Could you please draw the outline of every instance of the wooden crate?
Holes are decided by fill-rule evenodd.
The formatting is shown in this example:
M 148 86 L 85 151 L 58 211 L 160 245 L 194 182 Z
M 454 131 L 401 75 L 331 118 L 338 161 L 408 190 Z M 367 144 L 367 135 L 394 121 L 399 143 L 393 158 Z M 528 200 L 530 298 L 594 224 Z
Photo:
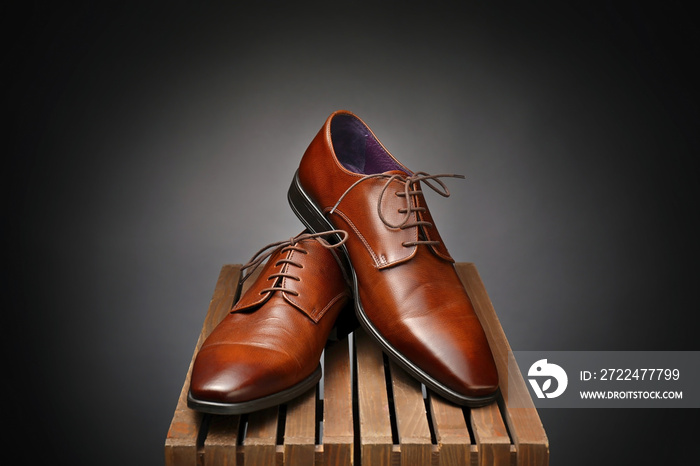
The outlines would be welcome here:
M 513 362 L 511 349 L 475 266 L 471 263 L 458 263 L 457 269 L 483 325 L 492 348 L 501 379 L 501 394 L 497 403 L 475 409 L 457 407 L 430 392 L 387 358 L 362 330 L 358 330 L 347 338 L 329 345 L 323 354 L 324 378 L 314 390 L 288 404 L 241 416 L 223 416 L 203 414 L 187 409 L 186 398 L 192 366 L 191 362 L 165 442 L 166 465 L 350 465 L 547 465 L 549 461 L 548 440 L 521 374 Z M 222 268 L 195 350 L 195 354 L 206 337 L 231 308 L 239 270 L 238 265 L 226 265 Z

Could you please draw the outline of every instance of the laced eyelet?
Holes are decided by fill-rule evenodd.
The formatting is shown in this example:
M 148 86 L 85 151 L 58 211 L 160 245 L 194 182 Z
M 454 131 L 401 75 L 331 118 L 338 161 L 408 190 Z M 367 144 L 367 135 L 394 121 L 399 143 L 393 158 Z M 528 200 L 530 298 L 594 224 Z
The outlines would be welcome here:
M 249 262 L 245 264 L 240 268 L 241 276 L 238 281 L 237 293 L 241 292 L 244 282 L 250 278 L 257 267 L 261 265 L 265 260 L 277 252 L 297 251 L 308 255 L 309 251 L 295 245 L 299 242 L 308 239 L 315 239 L 324 247 L 328 249 L 336 248 L 344 244 L 348 238 L 348 233 L 344 230 L 331 230 L 326 232 L 316 233 L 303 233 L 294 237 L 287 241 L 276 242 L 266 246 L 253 256 Z M 266 293 L 279 291 L 284 292 L 288 292 L 298 297 L 298 293 L 292 290 L 288 290 L 279 285 L 273 283 L 271 287 L 263 289 L 257 293 L 261 296 Z M 285 278 L 291 278 L 297 281 L 301 281 L 301 278 L 294 275 L 285 269 L 273 274 L 266 279 L 268 281 L 282 277 Z M 273 267 L 278 267 L 283 264 L 287 264 L 292 267 L 303 268 L 303 265 L 288 258 L 277 260 Z M 329 235 L 343 235 L 337 243 L 331 244 L 322 238 Z

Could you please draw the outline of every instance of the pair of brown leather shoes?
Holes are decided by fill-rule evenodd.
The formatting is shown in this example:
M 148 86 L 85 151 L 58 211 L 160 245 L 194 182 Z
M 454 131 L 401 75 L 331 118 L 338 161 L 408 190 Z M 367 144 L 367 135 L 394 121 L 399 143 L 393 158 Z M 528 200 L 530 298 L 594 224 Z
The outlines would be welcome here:
M 285 402 L 313 387 L 321 376 L 319 361 L 325 343 L 339 315 L 353 302 L 358 322 L 394 361 L 436 393 L 457 404 L 475 407 L 494 401 L 498 388 L 498 375 L 487 339 L 427 207 L 421 183 L 447 197 L 450 193 L 440 178 L 453 176 L 412 172 L 395 159 L 357 116 L 345 110 L 332 113 L 305 153 L 287 195 L 290 205 L 309 231 L 275 246 L 260 276 L 202 345 L 194 363 L 188 400 L 191 408 L 213 413 L 232 414 L 248 412 Z M 252 262 L 256 266 L 264 257 Z

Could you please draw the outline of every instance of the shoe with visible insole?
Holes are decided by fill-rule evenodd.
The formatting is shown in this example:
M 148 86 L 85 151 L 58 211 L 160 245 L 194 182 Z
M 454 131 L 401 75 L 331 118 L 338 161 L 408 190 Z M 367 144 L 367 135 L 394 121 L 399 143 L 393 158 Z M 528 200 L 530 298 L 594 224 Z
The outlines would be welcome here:
M 394 158 L 360 119 L 350 112 L 340 111 L 332 114 L 306 150 L 288 193 L 288 199 L 294 212 L 311 231 L 346 230 L 349 235 L 343 248 L 351 264 L 356 312 L 360 324 L 391 358 L 430 389 L 457 404 L 475 407 L 489 403 L 496 398 L 498 390 L 498 373 L 484 331 L 453 265 L 453 261 L 436 228 L 421 189 L 421 183 L 446 197 L 450 194 L 441 178 L 458 175 L 432 175 L 411 171 Z

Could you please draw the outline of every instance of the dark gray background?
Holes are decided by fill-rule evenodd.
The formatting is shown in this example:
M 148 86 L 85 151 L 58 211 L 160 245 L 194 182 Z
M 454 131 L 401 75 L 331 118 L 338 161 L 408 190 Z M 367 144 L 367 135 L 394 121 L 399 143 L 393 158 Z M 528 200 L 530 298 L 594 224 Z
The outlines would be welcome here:
M 448 180 L 452 198 L 429 197 L 441 233 L 456 260 L 476 263 L 514 350 L 697 350 L 698 171 L 697 18 L 679 2 L 668 2 L 652 7 L 603 3 L 577 8 L 538 2 L 514 6 L 449 2 L 291 2 L 203 6 L 171 1 L 163 6 L 99 2 L 82 6 L 33 4 L 4 18 L 15 26 L 3 64 L 8 118 L 4 165 L 5 303 L 5 413 L 10 413 L 13 450 L 33 458 L 45 454 L 75 464 L 137 464 L 161 464 L 166 433 L 221 264 L 245 262 L 260 246 L 302 230 L 286 203 L 286 190 L 303 151 L 331 112 L 342 107 L 359 114 L 398 158 L 416 171 L 465 173 L 467 181 Z M 551 410 L 540 412 L 551 443 L 551 465 L 687 463 L 697 439 L 687 427 L 697 410 Z

